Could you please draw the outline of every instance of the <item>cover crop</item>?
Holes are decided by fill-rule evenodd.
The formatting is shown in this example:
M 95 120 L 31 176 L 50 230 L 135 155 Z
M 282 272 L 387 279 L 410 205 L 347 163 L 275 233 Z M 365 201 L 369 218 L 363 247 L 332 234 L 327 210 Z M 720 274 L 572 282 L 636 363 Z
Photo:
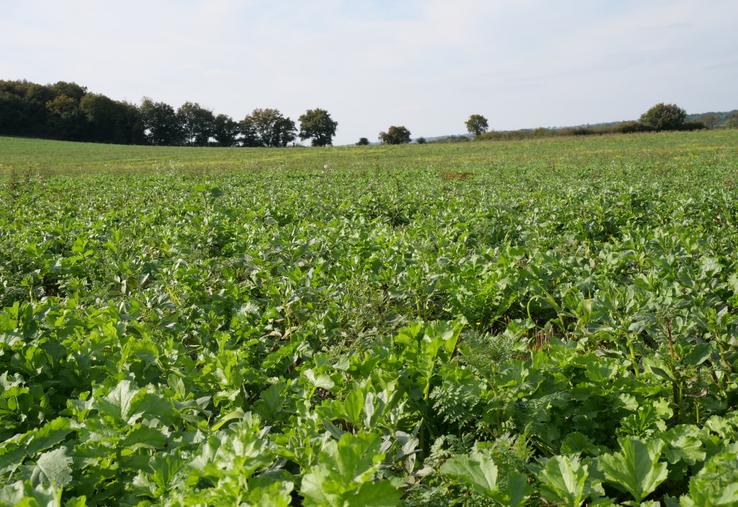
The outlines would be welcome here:
M 738 506 L 738 131 L 519 142 L 318 150 L 213 150 L 116 147 L 0 139 L 3 199 L 0 208 L 0 505 L 251 505 L 274 506 L 511 505 L 623 505 Z

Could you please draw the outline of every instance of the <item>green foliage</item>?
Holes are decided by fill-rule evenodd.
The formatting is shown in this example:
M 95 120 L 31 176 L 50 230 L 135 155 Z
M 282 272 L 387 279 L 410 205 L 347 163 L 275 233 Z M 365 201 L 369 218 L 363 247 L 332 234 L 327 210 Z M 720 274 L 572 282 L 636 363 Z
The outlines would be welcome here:
M 735 112 L 734 112 L 727 118 L 726 122 L 726 126 L 729 128 L 734 128 L 732 129 L 738 128 L 738 111 Z
M 181 127 L 184 137 L 185 144 L 195 146 L 207 146 L 209 140 L 215 133 L 215 118 L 212 111 L 202 108 L 198 103 L 186 102 L 181 105 L 177 111 L 177 119 Z
M 441 468 L 441 473 L 457 481 L 468 485 L 479 493 L 492 498 L 496 496 L 499 492 L 497 480 L 498 476 L 498 469 L 491 457 L 478 450 L 474 450 L 471 454 L 465 455 L 460 455 L 450 458 Z
M 240 123 L 242 137 L 242 146 L 283 147 L 295 139 L 296 133 L 296 128 L 294 122 L 275 109 L 267 108 L 265 109 L 256 109 Z
M 489 125 L 488 120 L 483 116 L 478 114 L 474 114 L 469 117 L 465 123 L 468 132 L 476 136 L 479 136 L 484 133 L 489 129 Z
M 299 136 L 301 140 L 310 139 L 313 146 L 326 146 L 332 144 L 332 139 L 335 135 L 336 130 L 338 123 L 332 119 L 330 115 L 326 110 L 320 109 L 307 110 L 307 111 L 299 117 L 300 127 Z
M 738 504 L 738 444 L 734 443 L 726 449 L 710 458 L 699 472 L 691 480 L 689 486 L 689 495 L 681 499 L 681 505 L 688 507 L 702 506 L 707 507 L 729 506 Z
M 640 117 L 640 122 L 658 131 L 667 130 L 679 130 L 685 123 L 687 116 L 686 112 L 676 105 L 659 103 L 651 108 Z
M 0 138 L 0 473 L 0 505 L 617 505 L 731 505 L 736 503 L 738 278 L 737 131 L 717 128 L 711 131 L 514 142 L 359 147 L 331 150 L 130 147 Z
M 386 132 L 380 132 L 378 137 L 381 143 L 393 145 L 402 144 L 406 144 L 411 142 L 411 133 L 405 126 L 390 126 Z
M 140 107 L 141 118 L 146 134 L 146 139 L 149 144 L 158 145 L 175 145 L 181 143 L 185 134 L 176 112 L 170 105 L 162 102 L 155 102 L 148 98 L 144 98 Z
M 219 114 L 214 118 L 213 127 L 213 133 L 212 135 L 220 147 L 226 147 L 235 146 L 236 144 L 239 133 L 239 125 L 230 116 L 223 114 Z
M 103 95 L 88 93 L 80 100 L 80 111 L 86 118 L 88 132 L 87 139 L 99 142 L 110 142 L 120 144 L 143 144 L 145 140 L 143 123 L 138 108 L 134 105 L 123 102 L 114 101 Z
M 620 452 L 612 454 L 603 454 L 598 459 L 598 463 L 603 472 L 606 481 L 629 493 L 636 502 L 640 503 L 650 494 L 667 478 L 667 465 L 659 461 L 664 445 L 661 440 L 651 440 L 645 441 L 635 438 L 630 437 L 619 440 Z
M 345 434 L 337 441 L 330 439 L 324 440 L 315 465 L 303 477 L 301 491 L 305 499 L 305 505 L 328 506 L 365 506 L 386 507 L 400 505 L 400 492 L 387 480 L 373 480 L 384 458 L 378 436 L 374 434 L 361 434 L 357 435 Z
M 356 144 L 358 146 L 364 146 L 369 145 L 369 141 L 367 138 L 363 137 L 362 136 Z
M 581 463 L 580 459 L 576 456 L 555 456 L 545 461 L 544 467 L 538 477 L 541 482 L 541 495 L 547 500 L 555 504 L 570 507 L 578 507 L 593 494 L 599 483 L 591 479 L 589 472 L 589 465 Z

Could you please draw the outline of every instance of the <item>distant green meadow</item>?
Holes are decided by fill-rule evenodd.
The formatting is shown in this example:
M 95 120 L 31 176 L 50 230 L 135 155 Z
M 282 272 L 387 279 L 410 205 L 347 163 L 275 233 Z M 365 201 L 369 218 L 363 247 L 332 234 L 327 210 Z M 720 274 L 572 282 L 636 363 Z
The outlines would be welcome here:
M 738 506 L 738 129 L 695 132 L 555 138 L 525 141 L 324 148 L 199 148 L 108 145 L 0 138 L 0 505 L 257 505 L 261 506 L 524 505 L 623 505 Z

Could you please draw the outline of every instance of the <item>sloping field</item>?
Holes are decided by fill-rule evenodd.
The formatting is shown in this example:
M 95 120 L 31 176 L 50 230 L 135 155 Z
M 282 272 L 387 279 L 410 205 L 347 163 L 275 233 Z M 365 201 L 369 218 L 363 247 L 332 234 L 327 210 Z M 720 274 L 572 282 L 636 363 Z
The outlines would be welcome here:
M 738 130 L 504 142 L 316 149 L 235 149 L 133 147 L 0 138 L 0 503 L 95 505 L 580 505 L 661 502 L 665 505 L 738 505 Z

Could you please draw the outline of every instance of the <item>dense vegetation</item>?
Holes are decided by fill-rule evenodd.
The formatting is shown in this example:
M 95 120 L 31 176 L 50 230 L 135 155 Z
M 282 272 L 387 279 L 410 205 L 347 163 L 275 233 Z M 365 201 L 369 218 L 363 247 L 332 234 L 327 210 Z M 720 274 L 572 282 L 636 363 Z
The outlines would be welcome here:
M 480 140 L 516 140 L 560 136 L 577 136 L 623 134 L 671 131 L 692 131 L 705 129 L 724 128 L 738 128 L 738 111 L 730 113 L 707 113 L 700 115 L 688 115 L 686 111 L 676 105 L 660 103 L 655 105 L 641 115 L 638 121 L 625 121 L 573 127 L 526 129 L 511 131 L 498 131 L 486 132 L 486 128 L 480 132 L 468 125 L 478 115 L 473 115 L 467 123 L 468 130 Z
M 24 81 L 0 81 L 0 135 L 4 135 L 123 144 L 146 144 L 166 146 L 284 147 L 298 136 L 303 140 L 310 140 L 314 146 L 331 145 L 338 125 L 324 109 L 309 110 L 299 118 L 300 124 L 299 135 L 294 121 L 272 108 L 257 108 L 238 123 L 226 114 L 216 114 L 196 103 L 186 102 L 175 110 L 171 105 L 144 97 L 140 105 L 113 100 L 101 94 L 89 93 L 86 88 L 75 83 L 59 82 L 49 85 L 42 85 Z
M 64 82 L 42 85 L 26 81 L 0 81 L 0 135 L 122 144 L 145 144 L 163 146 L 284 147 L 298 138 L 319 147 L 332 145 L 338 124 L 326 110 L 318 108 L 308 110 L 299 117 L 299 130 L 294 121 L 273 108 L 256 108 L 240 122 L 225 114 L 217 114 L 195 102 L 186 102 L 176 109 L 167 103 L 144 98 L 140 105 L 114 100 L 103 95 L 89 92 L 86 88 L 75 83 Z M 657 104 L 642 115 L 640 120 L 574 127 L 525 129 L 512 131 L 489 131 L 488 119 L 479 114 L 472 114 L 464 124 L 471 136 L 447 136 L 433 139 L 442 142 L 469 141 L 472 137 L 481 140 L 515 140 L 559 136 L 577 136 L 721 128 L 738 128 L 738 111 L 690 115 L 674 104 Z M 393 125 L 377 135 L 382 144 L 405 144 L 411 142 L 411 131 L 404 126 Z M 361 137 L 356 145 L 369 145 L 368 138 Z
M 736 130 L 514 142 L 336 148 L 328 150 L 244 150 L 110 146 L 0 138 L 0 492 L 0 504 L 133 505 L 571 505 L 737 505 L 738 473 L 738 135 Z

